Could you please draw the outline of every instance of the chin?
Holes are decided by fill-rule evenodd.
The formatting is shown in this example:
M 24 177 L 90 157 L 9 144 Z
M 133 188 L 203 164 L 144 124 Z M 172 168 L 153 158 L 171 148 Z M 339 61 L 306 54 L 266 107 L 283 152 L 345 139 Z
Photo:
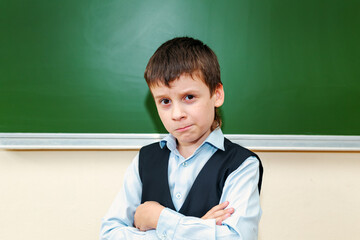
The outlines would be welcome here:
M 199 138 L 193 137 L 188 136 L 190 137 L 181 137 L 177 138 L 178 140 L 179 141 L 183 143 L 192 143 L 196 142 Z

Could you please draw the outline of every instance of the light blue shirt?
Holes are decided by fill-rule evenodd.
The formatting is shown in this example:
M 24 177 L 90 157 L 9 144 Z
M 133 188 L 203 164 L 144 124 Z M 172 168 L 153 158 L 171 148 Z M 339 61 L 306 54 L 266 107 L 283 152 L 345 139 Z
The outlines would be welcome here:
M 221 198 L 219 203 L 226 201 L 230 202 L 229 207 L 235 208 L 235 212 L 218 227 L 213 219 L 204 220 L 199 218 L 185 216 L 173 210 L 166 208 L 161 212 L 156 229 L 143 232 L 133 227 L 134 215 L 136 209 L 141 203 L 141 198 L 142 184 L 139 175 L 138 168 L 139 156 L 137 155 L 132 162 L 125 174 L 123 186 L 121 190 L 115 199 L 108 212 L 102 220 L 100 240 L 141 239 L 189 239 L 226 240 L 230 239 L 255 240 L 258 238 L 258 226 L 261 215 L 258 187 L 259 171 L 259 161 L 254 157 L 250 157 L 246 160 L 234 171 L 229 175 L 225 182 Z M 166 144 L 170 151 L 168 173 L 169 187 L 174 205 L 177 211 L 180 209 L 196 177 L 202 168 L 212 155 L 217 151 L 224 151 L 224 137 L 221 129 L 215 129 L 208 137 L 198 149 L 190 157 L 186 159 L 180 155 L 176 147 L 176 139 L 169 133 L 160 143 L 161 148 Z

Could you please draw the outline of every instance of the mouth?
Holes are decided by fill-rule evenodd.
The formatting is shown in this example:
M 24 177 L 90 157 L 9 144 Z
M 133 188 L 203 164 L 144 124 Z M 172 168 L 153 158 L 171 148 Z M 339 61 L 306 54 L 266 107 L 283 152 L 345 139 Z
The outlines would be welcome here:
M 184 127 L 178 128 L 175 130 L 178 132 L 183 132 L 189 129 L 189 127 L 190 129 L 192 125 L 189 125 Z

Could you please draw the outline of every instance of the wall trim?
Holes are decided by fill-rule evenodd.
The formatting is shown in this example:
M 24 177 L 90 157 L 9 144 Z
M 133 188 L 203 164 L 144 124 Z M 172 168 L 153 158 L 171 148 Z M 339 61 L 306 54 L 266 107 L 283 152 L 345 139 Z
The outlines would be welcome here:
M 110 150 L 120 150 L 122 149 L 137 150 L 142 146 L 158 141 L 163 138 L 166 134 L 105 134 L 61 133 L 0 133 L 0 149 L 17 150 L 66 149 L 87 149 Z M 230 140 L 252 150 L 279 151 L 360 151 L 360 136 L 343 136 L 321 135 L 260 135 L 224 134 Z

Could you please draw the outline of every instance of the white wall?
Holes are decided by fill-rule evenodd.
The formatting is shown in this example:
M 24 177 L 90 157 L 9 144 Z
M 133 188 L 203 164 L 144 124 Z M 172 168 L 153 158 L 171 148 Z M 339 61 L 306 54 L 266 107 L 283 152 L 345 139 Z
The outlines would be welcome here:
M 0 150 L 0 239 L 9 240 L 78 240 L 82 239 L 91 240 L 98 239 L 100 220 L 107 210 L 121 185 L 124 171 L 137 152 L 133 151 L 8 151 Z M 263 215 L 260 225 L 260 240 L 281 240 L 358 239 L 360 235 L 360 210 L 358 206 L 360 201 L 360 153 L 282 152 L 257 152 L 262 159 L 265 171 L 261 196 Z
M 360 153 L 312 153 L 291 152 L 287 153 L 259 153 L 260 157 L 263 159 L 265 171 L 261 200 L 264 213 L 261 222 L 260 240 L 317 240 L 321 239 L 332 240 L 344 239 L 349 240 L 360 238 L 360 210 L 359 206 L 360 200 Z

